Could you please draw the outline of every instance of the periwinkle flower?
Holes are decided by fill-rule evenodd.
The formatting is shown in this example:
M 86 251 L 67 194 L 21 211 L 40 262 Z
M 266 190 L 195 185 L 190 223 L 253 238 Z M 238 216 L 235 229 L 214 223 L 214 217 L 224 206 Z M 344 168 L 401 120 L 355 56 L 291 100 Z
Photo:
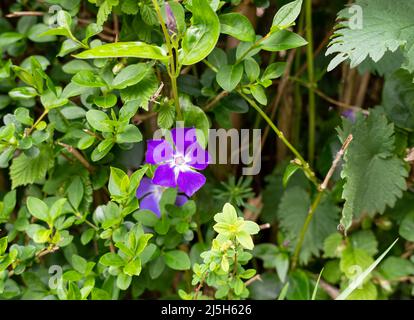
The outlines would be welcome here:
M 158 185 L 154 184 L 150 178 L 144 177 L 141 182 L 136 192 L 137 199 L 140 199 L 140 209 L 149 210 L 153 212 L 159 217 L 161 216 L 160 207 L 160 202 L 163 192 L 168 188 Z M 188 198 L 183 195 L 178 195 L 175 204 L 178 206 L 182 206 L 187 202 Z
M 168 2 L 165 3 L 166 15 L 166 25 L 170 35 L 177 33 L 177 26 L 175 17 L 171 8 L 171 7 Z
M 343 116 L 349 120 L 353 123 L 356 121 L 356 113 L 355 111 L 351 109 L 348 109 L 342 112 L 342 116 Z
M 205 184 L 206 178 L 196 170 L 203 170 L 208 166 L 209 160 L 209 153 L 199 145 L 196 138 L 196 129 L 192 128 L 176 128 L 171 130 L 172 144 L 163 139 L 155 140 L 149 140 L 146 155 L 146 162 L 154 165 L 158 164 L 152 180 L 153 183 L 161 186 L 174 188 L 178 186 L 178 190 L 190 197 Z

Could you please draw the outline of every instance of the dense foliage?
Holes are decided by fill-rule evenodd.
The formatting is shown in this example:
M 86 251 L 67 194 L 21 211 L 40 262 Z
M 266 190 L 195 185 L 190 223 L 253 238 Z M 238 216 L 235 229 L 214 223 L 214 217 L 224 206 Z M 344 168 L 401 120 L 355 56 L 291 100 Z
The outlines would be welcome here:
M 348 1 L 274 0 L 168 0 L 3 0 L 0 5 L 0 116 L 0 299 L 319 299 L 410 299 L 414 294 L 414 202 L 412 165 L 414 161 L 414 28 L 412 22 L 414 3 L 406 0 L 359 0 L 347 7 Z M 208 133 L 213 128 L 235 133 L 262 129 L 261 140 L 241 140 L 217 161 L 214 153 L 226 139 L 212 149 Z M 233 161 L 245 148 L 253 155 L 250 163 Z M 259 170 L 249 177 L 244 169 L 259 160 Z

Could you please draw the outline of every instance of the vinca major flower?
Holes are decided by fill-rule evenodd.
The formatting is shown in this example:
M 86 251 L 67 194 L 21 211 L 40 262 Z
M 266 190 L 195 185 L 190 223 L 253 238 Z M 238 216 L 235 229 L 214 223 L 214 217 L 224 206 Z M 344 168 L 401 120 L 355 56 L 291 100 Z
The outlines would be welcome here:
M 151 164 L 158 165 L 154 173 L 153 183 L 160 186 L 173 188 L 178 187 L 178 190 L 190 197 L 196 192 L 205 184 L 206 178 L 196 170 L 203 170 L 208 166 L 209 160 L 209 153 L 199 145 L 196 138 L 196 129 L 192 128 L 177 128 L 171 130 L 171 134 L 172 144 L 165 139 L 153 140 L 149 140 L 146 155 L 146 162 Z
M 163 193 L 167 188 L 153 183 L 150 178 L 144 177 L 141 182 L 136 192 L 137 198 L 140 199 L 140 209 L 144 209 L 149 210 L 155 213 L 159 218 L 161 215 L 160 206 L 159 204 Z M 183 195 L 178 195 L 176 199 L 176 205 L 181 206 L 187 202 L 188 198 Z

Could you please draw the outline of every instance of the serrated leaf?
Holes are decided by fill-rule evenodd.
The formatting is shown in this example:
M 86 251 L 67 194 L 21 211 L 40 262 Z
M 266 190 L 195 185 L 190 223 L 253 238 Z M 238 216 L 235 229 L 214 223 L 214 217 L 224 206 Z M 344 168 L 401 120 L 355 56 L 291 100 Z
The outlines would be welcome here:
M 313 256 L 319 256 L 322 249 L 325 238 L 336 231 L 339 210 L 331 201 L 328 196 L 322 199 L 322 200 L 316 211 L 305 236 L 299 261 L 306 262 Z M 286 233 L 286 239 L 290 241 L 290 248 L 294 248 L 298 239 L 298 235 L 303 226 L 308 213 L 311 202 L 308 193 L 303 189 L 299 187 L 292 187 L 283 194 L 277 213 L 281 228 Z
M 38 156 L 34 158 L 30 158 L 23 153 L 16 158 L 14 158 L 12 163 L 10 167 L 10 174 L 12 182 L 12 190 L 19 186 L 33 183 L 38 180 L 43 179 L 46 175 L 48 169 L 53 165 L 54 161 L 53 153 L 49 146 L 44 145 L 39 147 L 40 151 Z
M 363 212 L 372 216 L 377 213 L 383 213 L 387 206 L 393 206 L 397 199 L 401 197 L 406 187 L 405 179 L 408 174 L 403 161 L 393 154 L 395 138 L 394 135 L 394 126 L 388 122 L 385 116 L 376 110 L 371 110 L 370 114 L 366 120 L 359 113 L 355 125 L 351 125 L 346 119 L 343 125 L 344 129 L 338 131 L 343 142 L 351 132 L 353 135 L 353 140 L 348 149 L 344 157 L 345 163 L 343 168 L 342 177 L 346 180 L 342 196 L 345 200 L 341 222 L 345 229 L 349 228 L 352 222 L 353 217 L 359 217 Z
M 374 1 L 366 0 L 359 0 L 354 3 L 359 7 L 352 6 L 343 10 L 338 13 L 338 19 L 340 21 L 332 38 L 331 44 L 325 55 L 337 54 L 332 60 L 328 67 L 328 71 L 332 70 L 345 60 L 350 60 L 351 67 L 356 67 L 369 57 L 375 62 L 379 61 L 387 51 L 396 52 L 399 48 L 403 48 L 403 53 L 407 61 L 406 65 L 412 72 L 414 69 L 413 60 L 414 30 L 414 26 L 412 23 L 412 17 L 414 13 L 414 3 L 410 1 L 402 0 L 391 1 L 387 0 L 378 0 Z

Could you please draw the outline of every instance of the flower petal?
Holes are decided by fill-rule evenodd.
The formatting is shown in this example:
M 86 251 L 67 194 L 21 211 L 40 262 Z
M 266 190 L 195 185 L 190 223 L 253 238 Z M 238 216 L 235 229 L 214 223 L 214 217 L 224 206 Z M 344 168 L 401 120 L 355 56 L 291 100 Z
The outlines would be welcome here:
M 159 166 L 158 166 L 154 173 L 153 182 L 155 184 L 160 185 L 166 187 L 175 187 L 177 186 L 177 182 L 176 182 L 174 169 L 168 164 L 163 164 Z
M 181 206 L 185 204 L 188 200 L 188 198 L 186 196 L 182 195 L 177 195 L 175 205 L 180 207 Z
M 194 128 L 184 128 L 180 127 L 178 128 L 173 128 L 171 131 L 172 140 L 178 152 L 184 155 L 186 152 L 187 148 L 195 142 L 196 142 L 196 129 Z
M 197 170 L 204 170 L 208 165 L 211 160 L 210 155 L 207 151 L 200 146 L 197 142 L 195 142 L 188 146 L 186 151 L 185 158 L 187 159 L 186 164 L 193 168 Z
M 206 178 L 202 174 L 195 171 L 189 170 L 187 171 L 181 171 L 178 176 L 177 182 L 179 189 L 179 191 L 183 192 L 188 196 L 190 197 L 204 185 L 206 181 Z
M 136 196 L 137 198 L 141 198 L 148 194 L 153 192 L 155 191 L 155 187 L 150 178 L 144 177 L 141 181 L 139 186 L 136 191 Z
M 146 162 L 152 164 L 158 164 L 166 161 L 172 159 L 173 153 L 173 149 L 171 145 L 171 144 L 164 140 L 148 140 L 146 155 Z
M 159 217 L 161 216 L 159 202 L 160 199 L 153 194 L 149 194 L 140 201 L 140 209 L 142 209 L 149 210 L 153 212 Z

